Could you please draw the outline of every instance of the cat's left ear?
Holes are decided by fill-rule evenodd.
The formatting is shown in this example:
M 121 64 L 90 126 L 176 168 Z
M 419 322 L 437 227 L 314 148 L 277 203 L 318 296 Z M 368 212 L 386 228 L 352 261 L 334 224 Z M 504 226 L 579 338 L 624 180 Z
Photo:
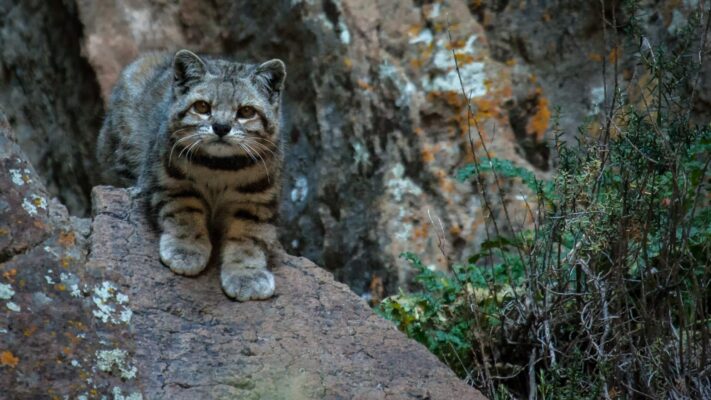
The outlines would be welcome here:
M 184 91 L 194 82 L 203 78 L 207 71 L 207 67 L 204 61 L 196 54 L 188 50 L 183 49 L 177 52 L 174 57 L 173 62 L 174 82 L 177 87 Z
M 278 98 L 284 87 L 284 83 L 286 76 L 286 68 L 284 63 L 278 59 L 272 59 L 258 66 L 254 73 L 255 82 L 257 83 L 266 90 L 269 100 L 273 101 Z

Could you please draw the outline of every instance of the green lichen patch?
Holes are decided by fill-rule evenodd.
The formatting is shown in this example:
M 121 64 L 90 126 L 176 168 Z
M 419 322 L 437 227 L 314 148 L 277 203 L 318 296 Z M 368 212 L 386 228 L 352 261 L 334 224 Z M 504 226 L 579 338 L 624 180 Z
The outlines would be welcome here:
M 128 296 L 119 292 L 114 284 L 105 280 L 101 285 L 94 287 L 92 299 L 97 308 L 92 313 L 103 322 L 106 323 L 118 324 L 122 323 L 127 324 L 131 321 L 132 311 L 128 306 Z M 72 293 L 75 293 L 73 288 Z
M 15 292 L 12 288 L 12 286 L 8 284 L 0 284 L 0 299 L 3 300 L 8 300 L 12 298 L 14 296 Z
M 127 351 L 116 348 L 112 350 L 98 350 L 96 353 L 96 365 L 99 370 L 115 375 L 119 376 L 124 379 L 132 379 L 136 377 L 137 372 L 137 368 L 129 363 Z

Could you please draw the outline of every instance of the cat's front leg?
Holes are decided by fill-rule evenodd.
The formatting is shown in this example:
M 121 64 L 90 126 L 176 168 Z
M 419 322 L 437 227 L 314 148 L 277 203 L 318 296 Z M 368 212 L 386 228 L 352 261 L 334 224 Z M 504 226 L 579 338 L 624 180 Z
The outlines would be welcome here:
M 276 241 L 276 228 L 270 223 L 272 211 L 256 206 L 249 211 L 242 209 L 236 210 L 229 215 L 220 253 L 221 271 L 220 275 L 222 288 L 228 296 L 240 301 L 267 299 L 273 295 L 275 288 L 274 277 L 267 267 L 270 249 Z
M 161 261 L 171 269 L 175 274 L 190 276 L 197 275 L 206 267 L 209 260 L 212 248 L 207 223 L 208 210 L 205 203 L 197 192 L 190 190 L 163 193 L 156 197 L 161 198 L 155 206 L 161 233 L 159 247 Z

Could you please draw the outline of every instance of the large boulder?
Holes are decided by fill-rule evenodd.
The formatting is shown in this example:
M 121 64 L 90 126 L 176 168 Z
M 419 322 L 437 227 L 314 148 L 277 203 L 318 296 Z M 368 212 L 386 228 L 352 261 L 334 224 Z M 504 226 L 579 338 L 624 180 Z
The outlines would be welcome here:
M 328 273 L 307 260 L 282 254 L 274 258 L 277 293 L 270 301 L 234 303 L 221 292 L 215 266 L 195 279 L 173 275 L 158 259 L 155 235 L 147 225 L 141 204 L 127 190 L 96 186 L 93 192 L 93 220 L 70 217 L 64 207 L 49 196 L 26 157 L 11 138 L 6 121 L 0 123 L 0 292 L 0 383 L 3 398 L 20 399 L 54 398 L 91 399 L 203 399 L 212 398 L 237 399 L 484 399 L 419 344 L 407 338 L 390 323 L 375 315 L 364 301 Z

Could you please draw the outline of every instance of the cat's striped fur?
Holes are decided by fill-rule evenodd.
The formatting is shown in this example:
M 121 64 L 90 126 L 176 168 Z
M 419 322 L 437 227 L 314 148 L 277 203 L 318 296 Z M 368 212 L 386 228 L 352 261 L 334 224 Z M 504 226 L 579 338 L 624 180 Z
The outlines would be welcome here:
M 122 186 L 137 185 L 146 197 L 150 213 L 160 233 L 160 259 L 178 275 L 196 275 L 206 267 L 214 247 L 221 267 L 221 285 L 227 295 L 240 301 L 269 298 L 274 293 L 274 278 L 267 268 L 269 250 L 278 245 L 274 222 L 277 215 L 282 160 L 281 141 L 279 131 L 280 101 L 285 75 L 284 63 L 276 59 L 260 64 L 243 64 L 216 58 L 201 57 L 182 49 L 175 54 L 155 53 L 144 55 L 126 67 L 112 93 L 107 115 L 99 137 L 97 155 L 104 163 L 105 177 L 108 183 Z

